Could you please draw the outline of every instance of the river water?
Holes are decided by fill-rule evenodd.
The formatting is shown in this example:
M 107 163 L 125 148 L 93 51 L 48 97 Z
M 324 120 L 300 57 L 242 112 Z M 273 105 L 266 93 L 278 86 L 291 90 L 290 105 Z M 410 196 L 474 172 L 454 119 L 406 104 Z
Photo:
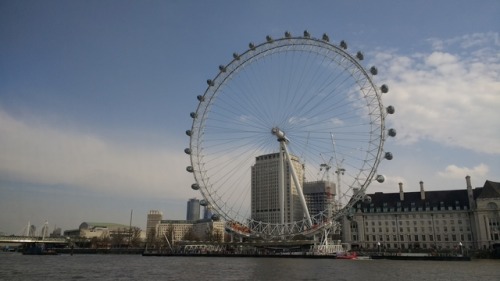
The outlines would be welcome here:
M 500 260 L 444 261 L 405 261 L 371 260 L 290 259 L 280 258 L 232 258 L 200 257 L 144 257 L 140 255 L 85 255 L 25 256 L 18 253 L 0 253 L 0 280 L 146 280 L 298 280 L 354 280 L 358 281 L 367 280 L 373 281 L 382 280 L 386 281 L 399 280 L 409 281 L 414 280 L 422 281 L 427 280 L 452 280 L 456 281 L 467 280 L 496 281 L 500 280 Z

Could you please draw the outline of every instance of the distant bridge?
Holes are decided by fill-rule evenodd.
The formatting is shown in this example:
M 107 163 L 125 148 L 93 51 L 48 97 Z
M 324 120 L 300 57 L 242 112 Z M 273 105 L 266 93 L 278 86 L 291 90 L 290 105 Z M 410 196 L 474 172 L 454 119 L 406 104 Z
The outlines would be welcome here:
M 20 236 L 0 236 L 0 243 L 36 243 L 34 242 L 41 243 L 62 244 L 67 244 L 71 241 L 70 240 L 64 237 L 59 237 L 55 238 L 51 237 L 47 238 L 48 237 L 42 237 Z

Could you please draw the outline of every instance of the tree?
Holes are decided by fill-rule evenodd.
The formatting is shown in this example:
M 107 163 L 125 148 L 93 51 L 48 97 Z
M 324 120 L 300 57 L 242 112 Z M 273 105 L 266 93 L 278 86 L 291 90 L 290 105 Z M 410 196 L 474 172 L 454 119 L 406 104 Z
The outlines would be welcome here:
M 223 232 L 219 229 L 215 229 L 213 236 L 213 241 L 214 241 L 218 242 L 223 241 Z
M 129 246 L 132 247 L 139 247 L 141 244 L 141 237 L 140 237 L 142 230 L 138 227 L 133 227 L 131 230 L 131 231 L 129 239 Z
M 122 245 L 124 245 L 126 240 L 128 237 L 128 230 L 124 229 L 116 229 L 118 230 L 111 234 L 111 243 L 112 247 L 122 247 Z
M 156 229 L 152 228 L 153 229 L 149 229 L 151 230 L 147 232 L 146 243 L 147 246 L 151 246 L 155 245 L 156 241 Z
M 183 238 L 183 240 L 188 241 L 198 241 L 200 240 L 196 234 L 194 233 L 194 229 L 192 228 L 190 228 L 185 234 Z

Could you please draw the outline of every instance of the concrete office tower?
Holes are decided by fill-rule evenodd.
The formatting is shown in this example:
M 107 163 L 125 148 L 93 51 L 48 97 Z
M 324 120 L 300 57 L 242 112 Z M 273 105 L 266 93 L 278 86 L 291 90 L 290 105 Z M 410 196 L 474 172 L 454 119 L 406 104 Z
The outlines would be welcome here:
M 256 156 L 256 161 L 251 170 L 251 216 L 253 220 L 271 223 L 280 223 L 280 205 L 279 188 L 278 184 L 279 180 L 279 153 Z M 284 210 L 285 218 L 285 222 L 290 222 L 302 219 L 304 215 L 297 190 L 293 181 L 291 172 L 287 161 L 285 161 L 284 185 L 285 187 L 285 206 Z M 304 171 L 304 167 L 296 156 L 291 155 L 293 165 L 301 185 L 303 185 Z
M 336 193 L 336 184 L 332 182 L 326 181 L 315 181 L 313 182 L 308 182 L 304 183 L 303 190 L 305 199 L 311 216 L 317 215 L 322 212 L 327 212 L 325 215 L 331 216 L 333 210 L 332 208 Z
M 195 198 L 191 198 L 187 203 L 187 211 L 186 220 L 191 221 L 195 221 L 200 219 L 200 200 Z
M 147 220 L 146 231 L 147 238 L 152 233 L 154 233 L 154 235 L 157 235 L 157 227 L 161 222 L 162 218 L 163 219 L 163 213 L 157 210 L 150 210 L 147 216 Z

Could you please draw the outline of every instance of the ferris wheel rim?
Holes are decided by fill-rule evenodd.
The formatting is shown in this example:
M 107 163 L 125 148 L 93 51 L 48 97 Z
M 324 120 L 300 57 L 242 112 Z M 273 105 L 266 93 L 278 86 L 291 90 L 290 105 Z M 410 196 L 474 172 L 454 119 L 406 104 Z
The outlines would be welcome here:
M 371 164 L 370 170 L 364 182 L 361 179 L 359 186 L 364 190 L 374 177 L 378 166 L 382 158 L 383 146 L 385 139 L 385 115 L 380 93 L 367 70 L 350 54 L 341 46 L 337 46 L 327 41 L 309 37 L 287 37 L 275 40 L 267 38 L 267 41 L 258 45 L 250 44 L 250 48 L 240 55 L 233 53 L 233 60 L 225 66 L 219 66 L 220 71 L 213 80 L 207 80 L 208 86 L 203 96 L 198 97 L 200 102 L 194 114 L 192 112 L 193 124 L 190 131 L 190 155 L 192 171 L 199 189 L 204 199 L 216 209 L 216 212 L 228 221 L 236 221 L 218 202 L 222 198 L 217 198 L 217 194 L 210 190 L 205 167 L 204 157 L 202 153 L 203 149 L 203 137 L 206 128 L 207 116 L 209 114 L 214 101 L 220 93 L 219 89 L 232 79 L 233 75 L 237 75 L 239 71 L 244 71 L 245 66 L 265 56 L 271 56 L 278 52 L 286 52 L 299 46 L 312 48 L 311 52 L 315 51 L 319 53 L 321 50 L 326 51 L 333 52 L 355 68 L 359 73 L 369 84 L 367 87 L 372 91 L 376 101 L 374 101 L 379 119 L 374 131 L 378 132 L 377 138 L 371 139 L 375 132 L 370 132 L 370 138 L 369 142 L 374 142 L 373 157 Z M 278 227 L 278 232 L 282 231 L 282 228 L 294 228 L 298 230 L 292 233 L 301 234 L 305 232 L 301 230 L 304 226 L 299 223 L 298 226 L 296 222 Z M 243 225 L 248 223 L 237 222 Z M 355 199 L 359 199 L 356 193 Z M 338 212 L 340 215 L 346 212 Z

